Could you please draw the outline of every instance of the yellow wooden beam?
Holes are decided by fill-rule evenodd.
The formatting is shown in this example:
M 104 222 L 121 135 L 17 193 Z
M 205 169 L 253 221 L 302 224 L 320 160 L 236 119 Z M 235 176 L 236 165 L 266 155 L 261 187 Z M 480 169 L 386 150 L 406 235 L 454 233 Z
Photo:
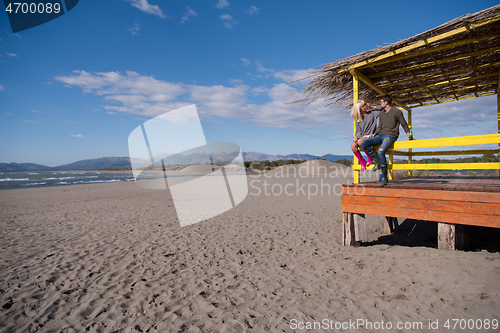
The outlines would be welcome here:
M 470 58 L 481 55 L 493 53 L 500 51 L 500 47 L 490 48 L 474 52 L 438 60 L 415 65 L 388 71 L 375 73 L 366 76 L 371 79 L 378 77 L 385 76 L 389 76 L 391 75 L 423 68 L 444 64 L 450 62 L 469 59 Z
M 370 80 L 364 75 L 362 74 L 358 71 L 354 69 L 351 72 L 354 78 L 355 74 L 359 79 L 360 80 L 372 89 L 378 92 L 379 94 L 384 95 L 389 95 L 383 89 L 379 87 Z M 403 108 L 409 112 L 411 112 L 411 109 L 397 99 L 393 97 L 392 99 L 394 104 L 399 106 Z
M 415 104 L 410 104 L 410 107 L 413 108 L 427 106 L 431 105 L 440 104 L 462 100 L 471 99 L 471 98 L 482 97 L 492 95 L 496 93 L 494 92 L 489 92 L 485 93 L 481 93 L 476 95 L 469 96 L 465 96 L 457 98 L 454 96 L 443 97 L 443 99 L 438 101 L 439 102 L 426 102 Z M 445 100 L 444 98 L 451 98 Z
M 492 81 L 492 82 L 466 86 L 447 89 L 443 90 L 427 92 L 422 94 L 413 94 L 407 98 L 409 99 L 407 100 L 415 100 L 422 99 L 426 97 L 430 97 L 434 98 L 435 93 L 443 94 L 452 93 L 456 93 L 460 91 L 459 95 L 468 95 L 472 93 L 474 93 L 481 89 L 478 88 L 496 85 L 495 84 L 497 83 Z M 464 90 L 468 90 L 471 89 L 476 89 L 475 91 L 471 92 L 464 92 Z M 448 95 L 451 97 L 455 98 L 455 95 Z M 403 102 L 406 99 L 402 99 Z
M 476 145 L 485 144 L 496 144 L 500 143 L 500 133 L 495 134 L 479 135 L 471 136 L 453 137 L 433 139 L 429 139 L 406 141 L 396 141 L 393 145 L 393 149 L 424 148 L 440 147 L 455 146 Z
M 456 163 L 422 164 L 393 164 L 392 167 L 393 170 L 477 170 L 496 169 L 500 169 L 500 162 L 491 162 L 487 163 Z
M 464 150 L 442 151 L 432 151 L 412 152 L 411 154 L 413 157 L 418 156 L 434 156 L 457 155 L 473 155 L 496 154 L 498 151 L 498 149 L 484 149 L 480 150 Z M 393 150 L 393 154 L 396 156 L 409 156 L 409 152 L 403 151 Z
M 431 74 L 398 81 L 394 81 L 385 83 L 378 86 L 380 87 L 384 87 L 396 85 L 409 83 L 417 81 L 421 81 L 429 79 L 437 78 L 445 76 L 469 72 L 474 70 L 487 68 L 496 66 L 500 66 L 500 61 L 496 62 L 490 63 L 469 67 L 465 67 L 450 71 L 440 73 L 436 74 Z
M 448 85 L 463 82 L 481 79 L 493 77 L 498 77 L 499 73 L 495 72 L 494 73 L 490 73 L 473 77 L 469 76 L 463 78 L 451 80 L 447 80 L 431 84 L 415 87 L 404 89 L 389 92 L 390 95 L 411 92 L 421 90 L 423 89 L 439 87 L 444 85 Z
M 395 50 L 387 52 L 383 54 L 370 59 L 365 60 L 352 65 L 348 68 L 342 71 L 348 71 L 355 68 L 361 68 L 374 65 L 375 64 L 382 64 L 384 59 L 385 61 L 389 58 L 393 59 L 397 56 L 402 55 L 404 59 L 407 55 L 403 53 L 409 52 L 418 48 L 426 46 L 430 46 L 432 43 L 440 41 L 463 33 L 467 33 L 468 31 L 467 27 L 461 27 L 445 33 L 435 36 L 420 40 L 410 45 L 405 46 Z M 480 23 L 472 25 L 470 30 L 479 27 L 493 23 L 500 20 L 500 14 L 495 16 Z M 476 41 L 480 38 L 470 38 L 468 40 Z M 465 45 L 463 44 L 458 44 L 455 46 L 461 45 Z M 455 44 L 451 43 L 447 45 Z M 436 47 L 435 49 L 440 47 Z

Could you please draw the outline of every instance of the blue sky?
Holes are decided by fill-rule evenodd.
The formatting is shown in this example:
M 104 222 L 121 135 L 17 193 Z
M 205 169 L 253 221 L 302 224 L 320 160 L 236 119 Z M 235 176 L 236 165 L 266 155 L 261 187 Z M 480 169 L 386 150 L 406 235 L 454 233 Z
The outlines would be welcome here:
M 423 32 L 464 14 L 476 12 L 497 5 L 496 1 L 365 1 L 347 2 L 318 0 L 312 1 L 227 0 L 179 1 L 153 0 L 81 0 L 74 9 L 59 18 L 34 28 L 13 34 L 5 12 L 0 13 L 0 162 L 30 162 L 54 166 L 85 159 L 109 156 L 128 156 L 128 136 L 138 126 L 152 117 L 189 104 L 196 104 L 207 140 L 234 142 L 244 151 L 256 151 L 272 154 L 308 153 L 317 155 L 332 154 L 349 154 L 349 145 L 352 135 L 352 121 L 345 110 L 284 104 L 295 98 L 302 84 L 286 84 L 327 63 Z M 419 138 L 427 138 L 496 133 L 496 95 L 418 109 L 413 112 L 414 135 Z

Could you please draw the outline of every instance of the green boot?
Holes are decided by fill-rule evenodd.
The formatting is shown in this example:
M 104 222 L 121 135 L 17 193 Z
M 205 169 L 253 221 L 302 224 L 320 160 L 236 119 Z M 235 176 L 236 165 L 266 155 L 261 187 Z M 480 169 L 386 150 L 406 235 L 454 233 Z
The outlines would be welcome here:
M 375 151 L 371 152 L 373 153 L 367 154 L 370 157 L 374 163 L 373 169 L 371 170 L 376 171 L 380 166 L 380 161 L 378 155 L 379 154 Z
M 380 183 L 380 186 L 383 187 L 387 185 L 388 181 L 388 172 L 387 167 L 383 167 L 381 168 L 382 174 L 382 179 Z

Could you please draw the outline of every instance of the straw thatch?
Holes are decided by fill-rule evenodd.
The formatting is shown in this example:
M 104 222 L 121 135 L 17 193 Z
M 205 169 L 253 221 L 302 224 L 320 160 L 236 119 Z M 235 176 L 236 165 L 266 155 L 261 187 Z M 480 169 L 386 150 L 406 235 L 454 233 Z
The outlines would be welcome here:
M 476 13 L 462 16 L 433 29 L 412 37 L 331 63 L 318 70 L 311 72 L 312 81 L 302 92 L 295 102 L 311 103 L 319 100 L 329 105 L 345 106 L 352 105 L 353 91 L 353 78 L 348 68 L 363 61 L 370 61 L 369 65 L 359 67 L 355 69 L 387 93 L 409 107 L 415 107 L 488 94 L 497 93 L 500 67 L 500 5 Z M 359 86 L 359 98 L 376 103 L 381 94 L 360 81 Z M 426 44 L 396 56 L 389 56 L 383 61 L 376 61 L 376 57 L 392 52 L 401 53 L 405 47 L 413 46 L 426 40 Z M 436 41 L 428 43 L 429 39 L 463 27 L 467 28 L 464 32 L 453 34 L 448 37 L 442 36 Z

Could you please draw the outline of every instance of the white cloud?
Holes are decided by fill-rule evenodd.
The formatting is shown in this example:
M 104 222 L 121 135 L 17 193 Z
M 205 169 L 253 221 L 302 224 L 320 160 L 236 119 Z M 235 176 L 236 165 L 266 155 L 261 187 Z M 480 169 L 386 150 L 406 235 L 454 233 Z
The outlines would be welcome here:
M 40 123 L 39 121 L 31 120 L 21 119 L 22 122 L 27 123 L 40 124 Z
M 1 91 L 5 90 L 5 87 L 1 85 L 0 86 L 0 90 L 3 90 Z
M 9 53 L 11 52 L 7 53 L 7 56 L 12 57 L 17 57 L 17 55 L 13 53 Z
M 107 111 L 106 114 L 112 115 L 116 115 L 117 113 L 118 112 Z
M 84 138 L 86 137 L 80 134 L 72 135 L 71 134 L 69 135 L 68 136 L 80 138 Z
M 239 84 L 243 83 L 243 81 L 239 79 L 231 79 L 229 82 L 232 84 Z
M 226 0 L 219 0 L 217 4 L 214 6 L 217 7 L 219 9 L 223 9 L 229 6 L 229 2 Z
M 275 85 L 271 88 L 260 87 L 254 88 L 244 85 L 237 81 L 233 81 L 234 86 L 228 87 L 220 85 L 211 86 L 191 85 L 162 81 L 149 76 L 144 76 L 132 71 L 128 71 L 124 74 L 113 72 L 90 73 L 83 71 L 74 71 L 72 75 L 56 77 L 56 80 L 72 87 L 80 87 L 84 93 L 91 93 L 102 97 L 109 103 L 104 106 L 108 113 L 124 112 L 142 116 L 153 117 L 190 104 L 195 103 L 201 115 L 207 119 L 217 116 L 244 122 L 254 122 L 261 126 L 281 128 L 316 128 L 330 125 L 336 123 L 351 124 L 346 112 L 335 112 L 317 103 L 306 107 L 296 104 L 284 104 L 293 101 L 298 94 L 298 89 L 292 86 L 281 83 Z M 258 96 L 266 101 L 259 104 L 251 100 Z
M 181 22 L 183 23 L 188 20 L 189 20 L 190 17 L 195 17 L 199 15 L 187 5 L 187 11 L 182 18 Z
M 139 25 L 136 21 L 134 24 L 134 26 L 128 28 L 127 31 L 128 31 L 133 35 L 140 35 L 139 33 L 140 29 Z
M 251 64 L 251 61 L 250 60 L 245 58 L 241 58 L 241 60 L 243 64 L 243 65 L 247 66 Z
M 233 19 L 231 15 L 227 14 L 224 14 L 219 17 L 224 21 L 224 26 L 229 29 L 231 29 L 235 26 L 234 25 L 238 23 L 238 21 Z
M 270 72 L 274 72 L 273 70 L 266 68 L 258 61 L 256 61 L 257 70 L 262 73 Z
M 131 2 L 132 6 L 133 6 L 146 13 L 149 14 L 155 15 L 162 18 L 166 17 L 158 5 L 152 5 L 148 3 L 148 0 L 127 0 Z
M 247 11 L 248 14 L 251 15 L 258 15 L 260 13 L 260 9 L 257 7 L 252 5 Z
M 274 72 L 273 75 L 276 79 L 282 80 L 284 82 L 289 82 L 302 79 L 310 75 L 310 72 L 314 70 L 315 69 L 309 68 L 311 69 L 301 70 L 286 70 Z M 307 83 L 311 80 L 306 79 L 301 81 L 303 83 Z

